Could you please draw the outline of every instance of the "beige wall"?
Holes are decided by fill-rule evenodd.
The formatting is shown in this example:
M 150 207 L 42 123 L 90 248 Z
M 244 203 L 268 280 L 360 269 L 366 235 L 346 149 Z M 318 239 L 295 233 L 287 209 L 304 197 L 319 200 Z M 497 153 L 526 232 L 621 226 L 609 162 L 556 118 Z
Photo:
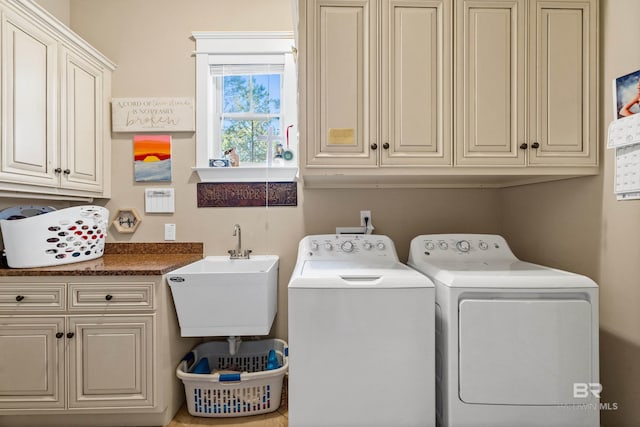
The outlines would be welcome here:
M 601 372 L 607 400 L 620 403 L 621 411 L 604 415 L 608 426 L 636 426 L 640 424 L 640 319 L 640 201 L 617 202 L 612 194 L 614 170 L 614 152 L 607 150 L 605 154 L 603 184 L 600 266 L 601 302 L 601 351 L 602 365 Z M 640 13 L 640 3 L 636 0 L 603 0 L 602 5 L 602 16 L 603 34 L 601 47 L 602 53 L 602 93 L 603 141 L 606 134 L 606 127 L 614 117 L 610 82 L 616 77 L 640 69 L 640 51 L 636 42 L 640 39 L 638 20 Z
M 53 15 L 59 20 L 63 23 L 68 26 L 70 25 L 70 0 L 37 0 L 38 5 L 39 4 Z

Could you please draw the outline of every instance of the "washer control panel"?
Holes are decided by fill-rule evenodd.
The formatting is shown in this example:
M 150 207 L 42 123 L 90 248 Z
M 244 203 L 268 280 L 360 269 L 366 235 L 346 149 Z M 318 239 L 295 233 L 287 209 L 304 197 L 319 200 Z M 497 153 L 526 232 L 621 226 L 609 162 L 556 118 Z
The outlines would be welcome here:
M 397 259 L 397 255 L 394 244 L 389 237 L 382 235 L 339 234 L 341 235 L 314 235 L 303 238 L 300 243 L 299 254 L 303 254 L 308 259 L 337 259 L 341 260 L 354 259 L 376 259 L 385 258 L 394 260 Z
M 412 256 L 425 256 L 429 258 L 446 259 L 458 259 L 463 257 L 467 259 L 510 258 L 514 256 L 504 238 L 498 235 L 476 234 L 435 234 L 419 236 L 412 240 L 411 245 L 411 252 Z

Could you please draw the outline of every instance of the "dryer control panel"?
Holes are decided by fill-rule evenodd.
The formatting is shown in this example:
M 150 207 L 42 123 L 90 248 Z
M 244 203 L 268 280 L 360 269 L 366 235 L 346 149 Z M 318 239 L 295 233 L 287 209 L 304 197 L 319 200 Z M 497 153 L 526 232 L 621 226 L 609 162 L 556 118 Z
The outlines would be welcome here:
M 502 259 L 516 259 L 504 238 L 498 235 L 478 234 L 433 234 L 431 235 L 422 235 L 413 239 L 411 243 L 410 253 L 412 257 L 421 256 L 426 256 L 432 259 L 442 259 L 461 260 L 462 257 L 467 260 Z
M 299 256 L 307 259 L 346 260 L 387 259 L 393 261 L 397 260 L 397 254 L 393 242 L 389 237 L 382 235 L 341 234 L 339 235 L 314 235 L 303 238 L 300 243 L 298 252 Z

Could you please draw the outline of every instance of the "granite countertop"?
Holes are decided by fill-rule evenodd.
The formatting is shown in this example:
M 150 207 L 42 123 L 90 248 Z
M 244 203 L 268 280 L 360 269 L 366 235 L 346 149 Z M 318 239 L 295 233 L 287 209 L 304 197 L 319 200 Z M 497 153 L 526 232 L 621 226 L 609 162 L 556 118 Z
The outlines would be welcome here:
M 55 266 L 31 268 L 0 268 L 0 276 L 112 276 L 145 275 L 162 275 L 203 258 L 203 243 L 183 243 L 106 243 L 104 256 L 92 260 Z

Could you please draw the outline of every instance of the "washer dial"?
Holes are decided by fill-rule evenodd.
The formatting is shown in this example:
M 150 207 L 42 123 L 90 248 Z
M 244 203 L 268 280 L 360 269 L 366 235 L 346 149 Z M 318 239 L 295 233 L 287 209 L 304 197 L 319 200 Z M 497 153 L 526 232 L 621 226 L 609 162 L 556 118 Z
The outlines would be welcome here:
M 465 240 L 461 240 L 456 243 L 456 247 L 459 251 L 464 253 L 469 252 L 469 251 L 471 247 L 469 241 Z
M 351 253 L 354 249 L 354 244 L 350 241 L 346 241 L 341 244 L 341 248 L 343 252 Z

